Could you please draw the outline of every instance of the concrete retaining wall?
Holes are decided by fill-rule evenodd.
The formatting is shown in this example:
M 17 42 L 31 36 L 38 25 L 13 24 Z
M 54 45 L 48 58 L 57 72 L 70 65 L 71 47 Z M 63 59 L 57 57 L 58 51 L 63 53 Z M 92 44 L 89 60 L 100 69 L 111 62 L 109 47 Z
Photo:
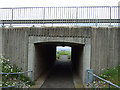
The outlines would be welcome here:
M 119 28 L 110 28 L 112 29 L 108 28 L 92 28 L 92 32 L 91 41 L 92 39 L 91 45 L 92 43 L 91 47 L 92 45 L 91 52 L 92 50 L 91 55 L 91 68 L 95 70 L 95 73 L 102 73 L 100 72 L 104 71 L 104 69 L 112 67 L 118 65 L 118 62 L 120 58 L 118 58 L 118 57 L 120 53 L 118 53 L 118 47 L 120 44 L 120 42 L 116 39 L 118 39 L 118 35 L 117 35 L 119 30 L 117 29 Z
M 120 37 L 120 30 L 119 32 L 118 28 L 98 28 L 84 27 L 72 28 L 64 27 L 52 28 L 54 27 L 48 28 L 43 27 L 41 28 L 14 28 L 4 29 L 2 30 L 3 32 L 2 36 L 3 40 L 3 44 L 0 44 L 4 46 L 2 49 L 3 54 L 11 60 L 11 63 L 16 64 L 24 70 L 28 70 L 28 44 L 31 42 L 27 39 L 32 36 L 32 37 L 36 36 L 35 37 L 45 38 L 46 41 L 49 41 L 52 37 L 55 43 L 54 37 L 59 38 L 59 37 L 63 38 L 63 40 L 60 40 L 64 42 L 64 37 L 65 38 L 72 38 L 72 41 L 77 42 L 78 40 L 79 42 L 78 38 L 83 38 L 82 40 L 85 44 L 86 42 L 86 38 L 90 38 L 91 40 L 91 51 L 90 68 L 95 70 L 95 73 L 100 73 L 106 68 L 107 68 L 118 65 L 118 63 L 120 56 L 120 41 L 119 43 Z M 68 43 L 69 41 L 70 43 L 71 39 L 69 39 Z M 1 48 L 0 50 L 1 52 Z M 49 38 L 46 38 L 47 37 Z M 120 62 L 119 63 L 120 65 Z
M 1 44 L 3 44 L 2 40 L 3 42 L 2 38 L 3 40 L 2 33 L 2 28 L 0 28 L 0 56 L 2 56 L 3 49 L 3 45 Z
M 117 33 L 117 37 L 118 47 L 118 54 L 117 52 L 118 56 L 118 62 L 120 66 L 120 28 L 119 28 Z
M 27 39 L 28 35 L 27 34 L 28 28 L 23 28 L 25 29 L 21 28 L 11 28 L 7 29 L 3 29 L 3 44 L 4 42 L 3 47 L 3 54 L 5 57 L 10 59 L 12 64 L 15 64 L 24 70 L 27 70 L 27 65 L 28 51 L 27 52 L 28 48 L 27 50 L 28 45 L 28 41 Z

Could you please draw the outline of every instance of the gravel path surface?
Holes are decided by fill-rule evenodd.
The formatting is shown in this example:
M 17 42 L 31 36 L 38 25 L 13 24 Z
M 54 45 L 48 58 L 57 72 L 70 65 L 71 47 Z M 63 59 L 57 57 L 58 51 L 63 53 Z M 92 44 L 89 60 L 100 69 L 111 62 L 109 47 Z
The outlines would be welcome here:
M 49 75 L 47 79 L 41 88 L 74 88 L 73 79 L 71 66 L 71 62 L 61 61 L 56 61 L 55 65 L 53 69 Z

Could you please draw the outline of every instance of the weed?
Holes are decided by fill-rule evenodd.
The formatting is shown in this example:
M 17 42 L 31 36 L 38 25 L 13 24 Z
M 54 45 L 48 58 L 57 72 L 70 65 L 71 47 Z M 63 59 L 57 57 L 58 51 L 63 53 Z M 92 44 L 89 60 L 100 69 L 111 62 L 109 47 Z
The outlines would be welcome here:
M 32 82 L 30 78 L 22 74 L 17 75 L 19 74 L 12 74 L 14 75 L 10 74 L 4 74 L 6 75 L 2 75 L 2 81 L 5 81 L 3 82 L 2 82 L 2 86 L 13 86 L 20 82 L 25 83 L 26 86 L 30 86 L 34 84 L 34 82 Z M 13 73 L 20 72 L 23 70 L 19 68 L 15 65 L 10 64 L 9 59 L 6 59 L 2 57 L 1 59 L 0 57 L 0 63 L 2 67 L 2 73 Z
M 110 81 L 114 83 L 115 84 L 119 85 L 120 87 L 120 79 L 119 81 L 120 77 L 120 64 L 119 66 L 107 69 L 107 70 L 103 72 L 104 73 L 99 76 Z

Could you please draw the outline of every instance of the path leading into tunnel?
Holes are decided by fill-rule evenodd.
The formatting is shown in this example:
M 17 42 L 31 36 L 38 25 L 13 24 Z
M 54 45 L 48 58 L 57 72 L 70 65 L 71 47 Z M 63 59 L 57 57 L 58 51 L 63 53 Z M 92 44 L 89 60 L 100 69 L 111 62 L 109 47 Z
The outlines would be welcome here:
M 65 60 L 59 60 L 61 61 L 56 61 L 55 65 L 53 69 L 49 75 L 47 79 L 44 84 L 43 84 L 41 88 L 74 88 L 74 86 L 72 72 L 71 62 L 63 61 Z

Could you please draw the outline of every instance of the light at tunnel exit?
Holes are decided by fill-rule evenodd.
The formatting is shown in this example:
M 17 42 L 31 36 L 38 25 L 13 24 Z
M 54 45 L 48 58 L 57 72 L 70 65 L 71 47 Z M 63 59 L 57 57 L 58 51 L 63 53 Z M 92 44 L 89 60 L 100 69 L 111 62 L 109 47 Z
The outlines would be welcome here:
M 66 61 L 70 61 L 71 59 L 71 47 L 69 46 L 57 46 L 56 49 L 56 58 L 57 60 Z

